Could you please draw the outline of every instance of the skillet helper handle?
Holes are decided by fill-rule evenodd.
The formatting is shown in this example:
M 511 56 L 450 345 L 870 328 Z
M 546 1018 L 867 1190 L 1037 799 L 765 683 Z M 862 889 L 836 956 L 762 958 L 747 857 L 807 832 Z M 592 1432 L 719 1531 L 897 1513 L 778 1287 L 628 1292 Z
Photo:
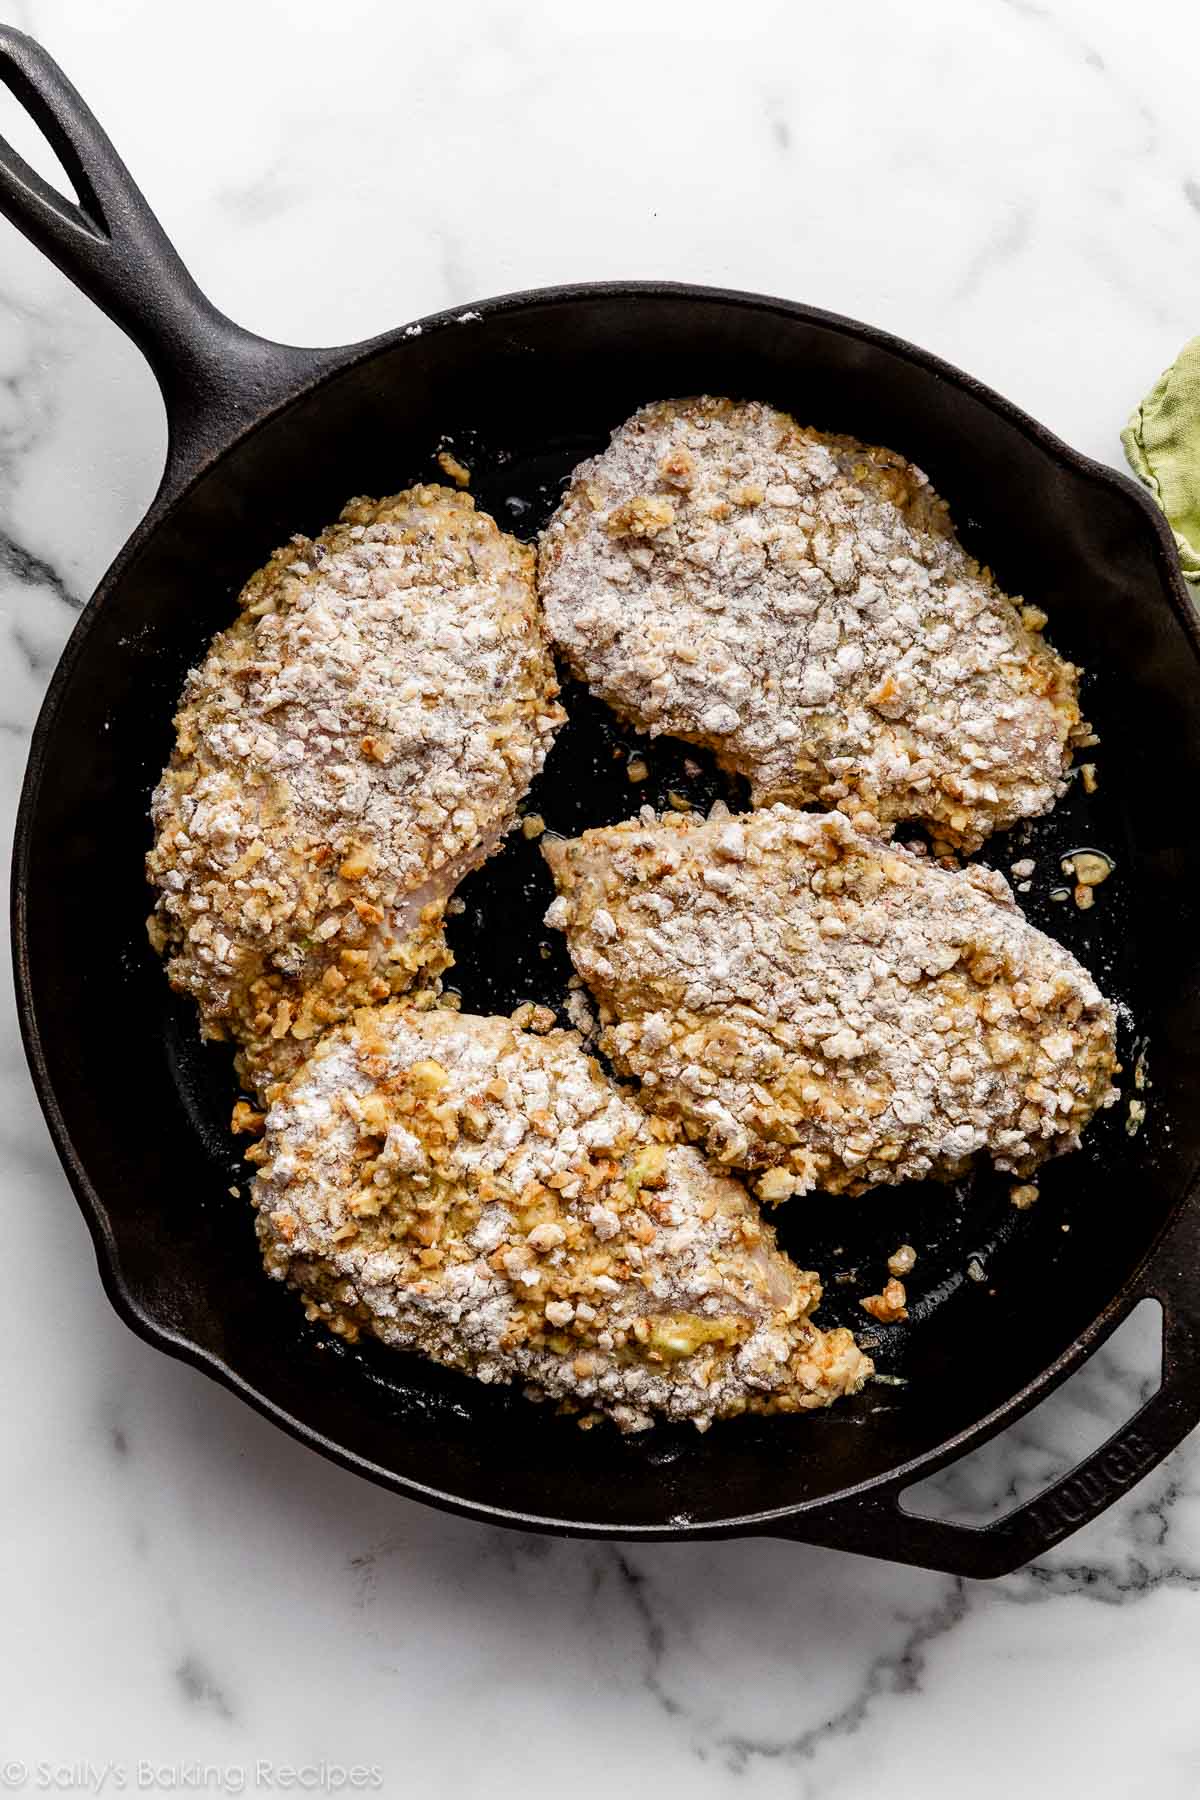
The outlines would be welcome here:
M 912 1480 L 799 1516 L 791 1529 L 766 1525 L 762 1534 L 830 1545 L 967 1577 L 994 1578 L 1021 1568 L 1085 1525 L 1124 1495 L 1175 1448 L 1200 1421 L 1200 1209 L 1193 1198 L 1184 1202 L 1181 1212 L 1133 1283 L 1126 1304 L 1105 1325 L 1110 1332 L 1146 1297 L 1158 1298 L 1162 1308 L 1162 1376 L 1158 1391 L 1104 1443 L 1039 1495 L 990 1525 L 976 1529 L 904 1511 L 899 1496 Z
M 58 65 L 38 43 L 14 28 L 0 25 L 0 78 L 29 114 L 57 155 L 76 190 L 74 199 L 65 197 L 0 136 L 0 211 L 123 329 L 145 354 L 158 380 L 167 409 L 170 444 L 164 490 L 192 472 L 228 441 L 240 420 L 250 421 L 265 405 L 298 389 L 327 353 L 278 345 L 241 329 L 211 304 L 194 282 L 105 132 Z

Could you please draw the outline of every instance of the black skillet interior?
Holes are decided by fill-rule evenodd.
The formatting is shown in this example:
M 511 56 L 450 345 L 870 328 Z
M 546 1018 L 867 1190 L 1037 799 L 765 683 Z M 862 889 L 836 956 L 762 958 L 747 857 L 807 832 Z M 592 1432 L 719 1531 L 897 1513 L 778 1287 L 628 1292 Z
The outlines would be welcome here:
M 584 1529 L 715 1526 L 832 1497 L 935 1452 L 1037 1381 L 1119 1297 L 1187 1188 L 1200 1146 L 1200 1121 L 1187 1096 L 1197 1074 L 1197 870 L 1191 799 L 1200 785 L 1195 645 L 1169 603 L 1167 563 L 1135 497 L 972 391 L 866 331 L 781 305 L 713 294 L 651 289 L 527 297 L 400 337 L 297 400 L 218 459 L 140 544 L 109 589 L 59 687 L 24 858 L 29 992 L 60 1123 L 110 1236 L 124 1310 L 222 1365 L 259 1400 L 377 1478 L 481 1512 Z M 1097 793 L 1076 786 L 1050 819 L 990 843 L 983 858 L 1004 869 L 1024 855 L 1036 861 L 1028 915 L 1075 951 L 1122 1004 L 1126 1098 L 1139 1052 L 1152 1082 L 1144 1128 L 1131 1137 L 1126 1102 L 1096 1123 L 1082 1152 L 1047 1169 L 1037 1207 L 1017 1213 L 1004 1180 L 983 1174 L 957 1189 L 913 1186 L 852 1201 L 800 1200 L 777 1215 L 785 1245 L 827 1279 L 823 1318 L 866 1324 L 855 1297 L 879 1289 L 887 1254 L 904 1239 L 918 1248 L 912 1324 L 876 1334 L 880 1369 L 900 1378 L 824 1415 L 620 1438 L 399 1355 L 344 1348 L 304 1325 L 296 1299 L 265 1281 L 256 1258 L 243 1168 L 226 1124 L 235 1090 L 226 1054 L 199 1045 L 192 1011 L 172 999 L 144 937 L 147 797 L 170 747 L 172 710 L 185 672 L 228 618 L 239 585 L 291 531 L 319 529 L 350 495 L 437 477 L 435 451 L 447 444 L 471 467 L 476 500 L 522 537 L 538 531 L 574 465 L 641 401 L 697 391 L 766 398 L 806 422 L 889 444 L 920 463 L 949 501 L 963 537 L 1009 589 L 1046 608 L 1052 642 L 1086 668 L 1085 705 L 1100 735 Z M 580 690 L 569 691 L 571 717 L 527 806 L 570 833 L 677 795 L 701 805 L 730 790 L 701 753 L 637 739 Z M 551 891 L 535 845 L 520 837 L 463 888 L 452 981 L 467 1009 L 502 1012 L 529 998 L 561 1005 L 567 968 L 559 941 L 540 924 Z M 1116 865 L 1090 913 L 1052 899 L 1062 853 L 1084 844 L 1105 850 Z M 651 769 L 641 785 L 627 776 L 634 748 Z

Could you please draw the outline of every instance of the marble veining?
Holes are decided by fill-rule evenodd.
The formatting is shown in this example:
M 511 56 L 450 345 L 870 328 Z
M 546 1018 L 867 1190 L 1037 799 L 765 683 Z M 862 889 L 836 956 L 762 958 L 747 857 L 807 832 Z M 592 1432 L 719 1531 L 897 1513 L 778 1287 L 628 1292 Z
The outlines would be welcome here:
M 147 1350 L 114 1317 L 34 1103 L 7 999 L 0 1032 L 0 1195 L 9 1270 L 3 1311 L 0 1780 L 14 1791 L 75 1787 L 157 1791 L 268 1789 L 283 1765 L 310 1765 L 326 1792 L 336 1767 L 362 1766 L 377 1792 L 470 1800 L 546 1791 L 837 1800 L 869 1793 L 1189 1798 L 1200 1791 L 1200 1444 L 1187 1444 L 1100 1519 L 1019 1574 L 983 1585 L 781 1542 L 614 1546 L 505 1534 L 404 1504 L 320 1462 L 196 1374 Z M 163 7 L 148 0 L 26 0 L 6 13 L 55 51 L 108 126 L 203 286 L 248 327 L 295 342 L 340 342 L 489 293 L 564 279 L 664 275 L 790 294 L 898 330 L 981 375 L 1089 453 L 1115 463 L 1125 414 L 1200 321 L 1200 177 L 1193 82 L 1200 14 L 1100 0 L 929 0 L 920 8 L 614 0 L 599 11 L 517 0 L 409 10 L 369 0 Z M 147 368 L 113 325 L 8 228 L 0 224 L 0 797 L 12 819 L 31 726 L 55 661 L 83 602 L 151 499 L 165 452 L 162 408 Z M 980 1524 L 1027 1498 L 1134 1410 L 1156 1381 L 1159 1322 L 1146 1308 L 1059 1395 L 1001 1439 L 911 1497 L 921 1510 Z M 0 126 L 48 172 L 54 163 L 4 95 Z

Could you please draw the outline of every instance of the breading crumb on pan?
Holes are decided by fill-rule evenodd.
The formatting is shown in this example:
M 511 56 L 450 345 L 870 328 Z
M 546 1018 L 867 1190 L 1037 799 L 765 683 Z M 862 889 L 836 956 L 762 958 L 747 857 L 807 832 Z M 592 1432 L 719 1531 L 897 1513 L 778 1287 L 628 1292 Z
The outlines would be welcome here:
M 957 542 L 945 507 L 921 471 L 891 451 L 805 428 L 768 405 L 704 397 L 646 405 L 616 431 L 607 450 L 580 467 L 540 542 L 539 585 L 550 634 L 576 673 L 636 727 L 711 746 L 724 766 L 749 778 L 755 803 L 819 804 L 888 824 L 920 818 L 949 846 L 975 849 L 990 832 L 1049 809 L 1063 791 L 1073 742 L 1088 737 L 1079 713 L 1077 671 L 1043 642 L 1044 614 L 1010 599 Z
M 450 961 L 441 931 L 444 902 L 465 873 L 484 860 L 510 826 L 564 716 L 539 622 L 530 551 L 505 534 L 462 493 L 424 485 L 381 501 L 351 500 L 337 523 L 312 540 L 297 536 L 246 584 L 235 623 L 219 634 L 183 690 L 175 751 L 152 799 L 155 839 L 147 870 L 159 893 L 148 929 L 176 988 L 196 997 L 205 1036 L 237 1041 L 239 1073 L 262 1091 L 296 1067 L 321 1031 L 368 1001 L 383 1000 L 443 971 Z
M 810 1322 L 821 1285 L 785 1258 L 745 1190 L 625 1099 L 566 1031 L 530 1036 L 504 1020 L 392 1005 L 368 1010 L 326 1035 L 302 1070 L 277 1094 L 252 1159 L 260 1163 L 253 1196 L 268 1271 L 302 1291 L 311 1316 L 350 1340 L 364 1332 L 490 1382 L 522 1382 L 533 1398 L 552 1398 L 585 1415 L 609 1414 L 623 1430 L 644 1429 L 660 1416 L 706 1426 L 717 1416 L 808 1411 L 861 1388 L 872 1368 L 846 1329 L 821 1330 Z
M 883 1183 L 962 1173 L 977 1152 L 987 1151 L 998 1167 L 1025 1176 L 1048 1156 L 1074 1148 L 1092 1113 L 1116 1100 L 1114 1011 L 1070 952 L 1025 921 L 1002 875 L 976 866 L 948 871 L 887 842 L 867 838 L 838 813 L 819 816 L 776 806 L 736 818 L 719 806 L 707 821 L 644 808 L 640 819 L 549 844 L 545 850 L 560 892 L 545 921 L 564 930 L 573 961 L 600 1006 L 602 1048 L 620 1072 L 640 1080 L 642 1104 L 664 1119 L 677 1120 L 723 1164 L 758 1172 L 756 1191 L 769 1202 L 817 1188 L 854 1194 Z

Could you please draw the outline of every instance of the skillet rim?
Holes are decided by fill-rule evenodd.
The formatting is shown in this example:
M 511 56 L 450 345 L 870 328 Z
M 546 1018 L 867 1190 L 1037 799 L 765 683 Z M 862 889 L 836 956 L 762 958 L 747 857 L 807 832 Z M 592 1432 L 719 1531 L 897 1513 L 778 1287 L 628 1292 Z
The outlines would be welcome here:
M 119 1250 L 103 1201 L 76 1152 L 47 1068 L 29 962 L 26 905 L 30 852 L 48 745 L 67 684 L 86 651 L 89 633 L 104 603 L 163 521 L 215 465 L 246 438 L 345 373 L 440 329 L 464 328 L 529 309 L 599 300 L 685 300 L 805 321 L 896 356 L 985 406 L 1056 464 L 1131 501 L 1153 540 L 1154 559 L 1169 605 L 1200 665 L 1200 620 L 1186 590 L 1170 525 L 1148 493 L 1132 479 L 1070 446 L 1036 419 L 976 378 L 897 335 L 822 308 L 748 291 L 662 280 L 611 280 L 516 291 L 434 313 L 354 345 L 323 350 L 287 349 L 284 378 L 270 397 L 259 396 L 253 418 L 210 422 L 198 458 L 190 459 L 170 417 L 166 468 L 150 507 L 114 559 L 80 614 L 48 684 L 32 734 L 14 830 L 11 884 L 11 917 L 15 998 L 22 1039 L 36 1094 L 64 1172 L 90 1232 L 103 1288 L 118 1317 L 142 1340 L 213 1379 L 298 1441 L 348 1470 L 398 1494 L 483 1523 L 581 1538 L 673 1541 L 767 1534 L 811 1512 L 833 1516 L 835 1510 L 868 1495 L 896 1494 L 982 1443 L 1044 1399 L 1100 1346 L 1138 1301 L 1140 1277 L 1197 1196 L 1196 1170 L 1139 1263 L 1094 1319 L 1050 1365 L 1009 1399 L 943 1443 L 885 1472 L 825 1496 L 697 1525 L 595 1523 L 522 1513 L 460 1497 L 398 1474 L 345 1448 L 262 1394 L 218 1355 L 168 1327 L 141 1307 L 126 1283 Z M 1138 593 L 1132 605 L 1154 604 Z

